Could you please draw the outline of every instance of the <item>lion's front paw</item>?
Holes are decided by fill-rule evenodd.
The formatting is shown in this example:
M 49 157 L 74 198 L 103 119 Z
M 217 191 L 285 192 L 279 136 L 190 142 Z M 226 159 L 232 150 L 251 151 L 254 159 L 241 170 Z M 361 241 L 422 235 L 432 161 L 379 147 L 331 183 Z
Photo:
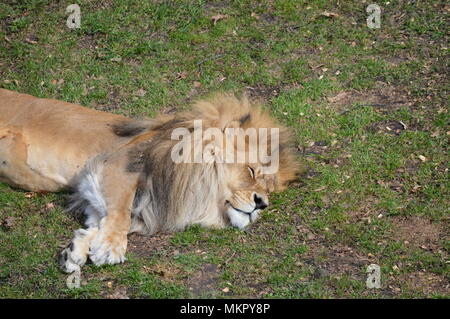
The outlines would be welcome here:
M 80 269 L 82 265 L 83 266 L 86 261 L 86 259 L 79 258 L 75 257 L 75 261 L 72 256 L 72 252 L 70 248 L 66 247 L 59 255 L 59 263 L 65 273 L 70 273 L 81 270 Z
M 98 266 L 105 264 L 115 264 L 124 262 L 126 260 L 125 255 L 126 250 L 127 246 L 127 238 L 126 234 L 114 233 L 100 231 L 94 238 L 91 244 L 89 252 L 89 257 L 94 264 Z
M 71 273 L 75 271 L 79 271 L 81 267 L 85 264 L 87 260 L 90 242 L 93 237 L 97 233 L 98 229 L 96 228 L 91 228 L 86 230 L 82 229 L 75 231 L 75 237 L 65 249 L 60 253 L 59 258 L 59 262 L 64 271 L 68 273 Z

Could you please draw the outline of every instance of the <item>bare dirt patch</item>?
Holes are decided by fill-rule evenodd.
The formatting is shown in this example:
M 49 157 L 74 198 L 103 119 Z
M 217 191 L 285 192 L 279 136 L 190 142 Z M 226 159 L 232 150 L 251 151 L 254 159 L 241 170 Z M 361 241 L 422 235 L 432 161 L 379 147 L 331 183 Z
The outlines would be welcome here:
M 187 283 L 190 291 L 195 297 L 200 296 L 208 292 L 212 293 L 217 292 L 217 284 L 220 271 L 218 266 L 213 264 L 204 264 L 202 268 L 198 271 L 191 275 Z
M 403 106 L 412 106 L 414 101 L 409 96 L 408 92 L 400 88 L 386 85 L 380 81 L 379 87 L 371 90 L 365 91 L 350 90 L 341 92 L 332 97 L 328 97 L 329 107 L 336 109 L 340 113 L 344 113 L 349 112 L 353 104 L 357 103 L 370 106 L 383 113 L 391 112 L 400 108 Z
M 320 259 L 306 259 L 305 263 L 313 267 L 312 277 L 315 279 L 329 276 L 337 278 L 344 276 L 348 276 L 352 279 L 357 280 L 364 280 L 365 276 L 362 269 L 373 262 L 370 258 L 359 253 L 354 249 L 350 247 L 342 245 L 336 245 L 328 248 L 323 247 L 321 254 Z M 318 250 L 313 250 L 315 254 Z
M 362 222 L 371 223 L 372 219 L 378 218 L 379 215 L 384 213 L 375 207 L 379 204 L 379 199 L 373 196 L 367 196 L 365 200 L 360 203 L 356 209 L 347 211 L 346 213 L 349 217 L 351 222 Z
M 250 87 L 252 86 L 247 86 L 246 89 L 246 93 L 252 98 L 258 100 L 262 99 L 263 100 L 269 100 L 279 95 L 281 90 L 279 87 L 270 87 L 259 85 L 261 86 Z
M 396 237 L 410 245 L 424 249 L 435 250 L 441 248 L 439 242 L 443 237 L 443 230 L 441 225 L 431 222 L 429 219 L 417 216 L 412 216 L 410 217 L 394 217 L 393 221 Z
M 93 33 L 87 34 L 79 38 L 77 42 L 78 48 L 80 49 L 94 52 L 98 47 L 99 43 L 102 38 L 104 38 L 104 34 L 99 32 L 95 33 Z
M 169 262 L 164 262 L 166 263 L 160 263 L 152 265 L 151 267 L 143 266 L 144 270 L 148 273 L 157 274 L 160 278 L 166 280 L 164 281 L 172 282 L 176 281 L 180 274 L 182 272 L 180 268 L 173 265 L 173 264 Z
M 405 286 L 412 291 L 420 292 L 428 296 L 435 294 L 438 295 L 450 295 L 450 285 L 449 281 L 444 277 L 433 273 L 417 272 L 413 273 L 405 274 L 399 278 L 403 284 Z
M 172 236 L 171 234 L 159 233 L 152 236 L 147 236 L 136 234 L 132 234 L 128 236 L 128 251 L 133 254 L 140 257 L 150 257 L 153 253 L 166 250 L 170 245 L 170 239 Z

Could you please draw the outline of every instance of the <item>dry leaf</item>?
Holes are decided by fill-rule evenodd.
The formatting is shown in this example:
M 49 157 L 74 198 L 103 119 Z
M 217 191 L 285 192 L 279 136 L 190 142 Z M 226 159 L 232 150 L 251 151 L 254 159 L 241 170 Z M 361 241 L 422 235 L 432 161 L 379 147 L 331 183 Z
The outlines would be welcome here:
M 216 25 L 216 23 L 220 20 L 222 20 L 228 18 L 228 15 L 219 14 L 217 15 L 211 17 L 211 18 L 213 22 L 214 25 Z
M 251 13 L 251 17 L 252 17 L 258 20 L 260 19 L 260 16 L 253 12 Z
M 307 235 L 307 239 L 309 240 L 313 240 L 317 237 L 312 233 L 308 233 Z
M 181 72 L 180 72 L 176 74 L 176 80 L 178 80 L 185 79 L 187 76 L 188 75 L 187 72 L 183 72 L 185 71 Z
M 147 91 L 141 88 L 139 89 L 135 92 L 135 95 L 142 97 L 145 96 L 146 92 L 147 94 Z
M 439 131 L 435 131 L 435 132 L 431 134 L 431 137 L 435 137 L 433 138 L 438 137 L 439 137 Z
M 325 65 L 323 64 L 319 64 L 314 66 L 314 65 L 309 64 L 309 67 L 313 70 L 317 69 L 323 66 Z
M 343 99 L 348 96 L 348 92 L 342 91 L 344 92 L 341 92 L 335 96 L 333 97 L 328 98 L 328 101 L 332 103 L 338 102 L 339 101 Z
M 26 42 L 30 44 L 36 44 L 39 42 L 29 39 L 30 38 L 26 38 L 25 41 Z
M 339 17 L 339 14 L 331 12 L 325 11 L 321 13 L 321 15 L 329 18 Z
M 197 88 L 201 87 L 201 82 L 197 81 L 193 81 L 195 82 L 193 84 L 195 88 Z

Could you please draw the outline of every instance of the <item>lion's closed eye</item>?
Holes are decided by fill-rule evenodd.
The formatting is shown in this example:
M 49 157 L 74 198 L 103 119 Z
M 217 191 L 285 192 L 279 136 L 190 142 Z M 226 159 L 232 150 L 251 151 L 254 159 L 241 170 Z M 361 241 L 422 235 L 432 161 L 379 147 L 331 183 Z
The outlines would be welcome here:
M 248 169 L 250 173 L 251 178 L 254 179 L 255 179 L 255 172 L 253 168 L 249 166 Z

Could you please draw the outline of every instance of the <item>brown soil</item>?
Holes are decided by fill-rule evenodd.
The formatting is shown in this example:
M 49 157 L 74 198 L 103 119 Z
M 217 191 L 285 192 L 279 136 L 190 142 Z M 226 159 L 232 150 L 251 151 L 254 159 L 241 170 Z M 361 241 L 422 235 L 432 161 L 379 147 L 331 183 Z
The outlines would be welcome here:
M 332 277 L 339 278 L 343 276 L 347 276 L 358 281 L 363 280 L 366 276 L 363 269 L 373 262 L 369 257 L 361 255 L 354 249 L 350 247 L 338 244 L 326 248 L 323 246 L 314 251 L 310 257 L 314 259 L 305 259 L 305 264 L 312 266 L 312 277 L 316 279 L 323 277 Z M 319 260 L 315 254 L 320 252 L 320 257 Z
M 450 285 L 449 281 L 445 277 L 441 276 L 431 273 L 417 272 L 402 275 L 399 279 L 406 287 L 412 291 L 420 292 L 428 296 L 436 294 L 437 295 L 450 295 Z
M 128 252 L 140 257 L 149 257 L 152 253 L 163 251 L 167 249 L 170 245 L 170 239 L 172 236 L 171 234 L 159 233 L 152 236 L 145 236 L 137 234 L 132 234 L 128 236 Z
M 190 276 L 187 282 L 190 291 L 194 297 L 198 297 L 205 293 L 217 292 L 218 290 L 217 286 L 219 274 L 220 274 L 220 270 L 218 266 L 213 264 L 204 264 L 201 269 Z
M 362 92 L 355 90 L 341 92 L 334 96 L 328 98 L 331 107 L 337 109 L 340 113 L 345 113 L 349 111 L 353 104 L 357 103 L 370 106 L 381 112 L 391 112 L 398 109 L 403 106 L 412 106 L 414 101 L 409 98 L 408 93 L 402 89 L 384 84 L 383 82 L 378 82 L 378 87 L 374 89 Z
M 436 223 L 432 223 L 429 219 L 417 216 L 413 216 L 411 217 L 394 217 L 393 220 L 396 237 L 407 244 L 415 247 L 419 247 L 423 249 L 436 250 L 441 246 L 439 243 L 444 236 L 442 226 Z

